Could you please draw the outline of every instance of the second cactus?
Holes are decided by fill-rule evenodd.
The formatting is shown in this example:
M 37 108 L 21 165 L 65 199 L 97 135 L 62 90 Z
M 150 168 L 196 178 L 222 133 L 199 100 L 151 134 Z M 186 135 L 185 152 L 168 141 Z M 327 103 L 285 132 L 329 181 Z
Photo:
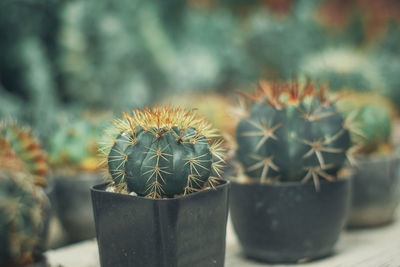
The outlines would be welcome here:
M 341 168 L 346 159 L 346 154 L 351 144 L 349 132 L 342 116 L 337 110 L 333 102 L 326 96 L 324 88 L 316 89 L 312 83 L 301 86 L 298 82 L 286 83 L 270 83 L 260 80 L 256 94 L 248 97 L 255 102 L 248 116 L 242 119 L 237 128 L 236 135 L 238 146 L 237 157 L 242 164 L 247 177 L 257 181 L 266 182 L 278 179 L 282 181 L 293 181 L 313 179 L 317 189 L 319 184 L 319 178 L 330 180 L 334 179 L 337 173 Z

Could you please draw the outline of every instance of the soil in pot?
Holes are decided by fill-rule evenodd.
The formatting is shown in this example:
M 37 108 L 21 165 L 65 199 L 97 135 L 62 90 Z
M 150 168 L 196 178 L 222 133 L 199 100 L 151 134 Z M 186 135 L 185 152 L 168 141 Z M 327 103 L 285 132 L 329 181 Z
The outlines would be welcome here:
M 184 267 L 189 266 L 193 267 L 224 266 L 226 227 L 229 200 L 228 195 L 229 183 L 224 182 L 215 188 L 194 193 L 181 197 L 169 199 L 154 199 L 114 193 L 105 191 L 106 184 L 99 185 L 92 188 L 92 196 L 101 264 L 102 267 L 136 266 L 157 267 Z
M 300 261 L 310 260 L 326 256 L 332 253 L 334 247 L 345 224 L 350 205 L 351 193 L 351 184 L 350 179 L 341 179 L 333 182 L 321 181 L 320 190 L 316 191 L 313 182 L 307 183 L 294 182 L 270 184 L 244 184 L 232 182 L 230 202 L 231 217 L 234 229 L 246 256 L 261 261 L 275 263 L 294 263 Z
M 348 222 L 348 227 L 353 228 L 379 226 L 390 223 L 393 219 L 395 211 L 399 203 L 400 197 L 400 157 L 393 155 L 388 155 L 384 156 L 376 156 L 357 158 L 358 165 L 354 171 L 352 205 Z
M 56 207 L 58 216 L 62 226 L 66 233 L 68 243 L 72 243 L 77 242 L 95 237 L 95 230 L 92 206 L 90 194 L 90 190 L 91 186 L 104 182 L 100 173 L 94 172 L 84 172 L 71 176 L 60 175 L 56 177 L 55 182 Z

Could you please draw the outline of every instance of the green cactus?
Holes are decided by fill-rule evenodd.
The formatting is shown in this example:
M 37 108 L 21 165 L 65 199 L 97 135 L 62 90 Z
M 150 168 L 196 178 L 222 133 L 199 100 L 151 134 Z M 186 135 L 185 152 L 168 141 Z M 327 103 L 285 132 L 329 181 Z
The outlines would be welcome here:
M 34 262 L 35 258 L 35 250 L 38 246 L 43 225 L 43 208 L 47 200 L 42 188 L 34 185 L 33 178 L 29 173 L 21 171 L 15 170 L 6 166 L 5 161 L 0 157 L 0 256 L 0 266 L 24 266 Z
M 57 171 L 60 170 L 66 171 L 64 169 L 93 171 L 99 168 L 99 161 L 97 155 L 97 143 L 98 139 L 97 128 L 98 127 L 97 123 L 79 114 L 73 119 L 65 117 L 59 117 L 59 123 L 60 127 L 51 134 L 48 142 L 49 158 L 50 163 Z
M 4 122 L 0 122 L 0 156 L 11 158 L 15 158 L 18 157 L 22 162 L 27 171 L 35 177 L 35 183 L 43 186 L 47 185 L 46 176 L 49 171 L 46 154 L 41 148 L 39 142 L 35 139 L 31 129 L 28 127 L 19 127 L 14 121 Z
M 271 83 L 260 81 L 255 96 L 245 95 L 255 101 L 249 113 L 240 121 L 236 131 L 236 139 L 238 144 L 237 157 L 244 169 L 245 174 L 253 181 L 270 182 L 276 180 L 285 181 L 306 181 L 312 178 L 317 189 L 319 188 L 319 177 L 329 180 L 333 180 L 345 161 L 351 143 L 349 131 L 345 129 L 346 124 L 341 114 L 336 111 L 335 104 L 326 97 L 324 88 L 316 90 L 311 82 L 302 86 L 296 81 L 289 83 Z
M 124 114 L 123 118 L 117 121 L 108 146 L 104 149 L 106 161 L 113 183 L 125 190 L 134 192 L 141 196 L 156 198 L 172 197 L 201 190 L 207 187 L 213 187 L 221 177 L 221 168 L 223 164 L 224 154 L 221 145 L 221 141 L 208 122 L 183 109 L 170 108 L 165 106 L 133 111 L 132 115 Z
M 390 147 L 390 140 L 392 129 L 393 108 L 391 102 L 387 99 L 377 94 L 369 93 L 346 93 L 338 103 L 338 109 L 346 116 L 352 119 L 352 129 L 351 134 L 353 142 L 360 144 L 362 147 L 360 150 L 361 153 L 369 153 L 383 151 Z
M 381 70 L 372 56 L 352 47 L 342 47 L 338 48 L 334 47 L 328 47 L 322 51 L 310 54 L 302 60 L 301 67 L 301 72 L 307 75 L 313 79 L 325 83 L 329 83 L 330 90 L 335 91 L 346 89 L 351 89 L 355 91 L 368 91 L 379 90 L 385 88 L 387 81 L 381 74 Z

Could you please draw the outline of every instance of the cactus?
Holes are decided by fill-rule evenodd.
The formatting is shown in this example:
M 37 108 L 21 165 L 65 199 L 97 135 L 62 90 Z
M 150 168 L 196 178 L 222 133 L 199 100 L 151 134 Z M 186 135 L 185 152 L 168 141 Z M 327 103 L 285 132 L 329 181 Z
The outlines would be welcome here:
M 381 74 L 380 67 L 376 65 L 376 60 L 371 55 L 362 52 L 352 47 L 342 47 L 338 48 L 328 47 L 322 51 L 308 55 L 302 60 L 301 67 L 301 72 L 320 82 L 329 83 L 330 87 L 330 90 L 335 91 L 346 89 L 351 89 L 355 91 L 365 91 L 380 90 L 386 87 L 387 81 Z
M 377 94 L 369 93 L 345 93 L 338 103 L 338 109 L 345 115 L 352 118 L 352 126 L 353 124 L 351 135 L 353 142 L 360 144 L 361 148 L 359 152 L 364 153 L 381 152 L 390 149 L 390 140 L 392 128 L 392 120 L 394 113 L 394 108 L 389 100 Z
M 14 122 L 0 122 L 0 156 L 2 156 L 11 159 L 19 158 L 27 172 L 31 173 L 35 178 L 35 183 L 44 186 L 46 185 L 46 176 L 49 170 L 45 152 L 41 148 L 39 142 L 34 137 L 31 129 L 27 127 L 21 128 Z
M 99 162 L 97 152 L 97 124 L 89 119 L 82 117 L 78 119 L 69 119 L 61 116 L 59 122 L 60 127 L 50 136 L 48 144 L 49 150 L 49 160 L 51 165 L 56 169 L 66 171 L 64 169 L 92 171 L 99 169 Z M 77 115 L 81 116 L 82 114 Z
M 131 115 L 124 113 L 122 119 L 116 120 L 111 133 L 111 139 L 106 146 L 102 148 L 112 181 L 122 191 L 130 191 L 142 196 L 154 198 L 169 198 L 178 195 L 184 195 L 210 187 L 214 187 L 221 178 L 221 169 L 224 159 L 224 153 L 221 147 L 221 140 L 216 138 L 218 136 L 207 121 L 184 109 L 158 106 L 150 109 L 136 110 Z
M 172 97 L 165 100 L 164 103 L 171 104 L 183 107 L 189 109 L 196 109 L 199 115 L 206 117 L 213 126 L 219 130 L 223 131 L 224 134 L 228 134 L 233 137 L 236 127 L 238 120 L 231 115 L 231 111 L 234 106 L 234 102 L 227 97 L 217 93 L 192 93 L 188 94 L 180 94 L 178 98 L 177 95 L 172 95 Z
M 341 114 L 337 112 L 335 104 L 326 97 L 325 88 L 316 89 L 312 83 L 301 85 L 296 81 L 289 83 L 282 82 L 272 83 L 260 81 L 255 95 L 244 94 L 255 102 L 250 111 L 239 123 L 236 132 L 236 139 L 238 144 L 237 155 L 239 161 L 242 165 L 246 175 L 253 181 L 270 182 L 278 179 L 283 182 L 290 181 L 306 181 L 312 178 L 317 189 L 319 188 L 319 177 L 329 180 L 333 180 L 345 161 L 350 147 L 350 135 L 345 122 Z
M 0 266 L 23 266 L 34 262 L 35 258 L 35 250 L 39 244 L 41 231 L 43 226 L 43 209 L 47 199 L 42 188 L 34 185 L 33 181 L 34 179 L 28 172 L 19 170 L 20 168 L 15 160 L 11 161 L 6 159 L 4 156 L 0 156 L 0 257 Z

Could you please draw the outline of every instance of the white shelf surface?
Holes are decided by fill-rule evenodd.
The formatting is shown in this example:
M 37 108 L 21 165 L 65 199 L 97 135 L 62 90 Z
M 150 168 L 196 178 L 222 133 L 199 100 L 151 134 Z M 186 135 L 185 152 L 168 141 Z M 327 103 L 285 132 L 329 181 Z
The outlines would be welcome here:
M 400 220 L 383 227 L 358 230 L 347 230 L 343 232 L 333 255 L 329 257 L 312 262 L 294 265 L 273 265 L 253 261 L 245 258 L 238 243 L 229 219 L 228 222 L 225 267 L 232 267 L 282 266 L 332 267 L 400 267 Z M 99 262 L 97 245 L 96 240 L 89 240 L 77 244 L 49 251 L 46 254 L 50 266 L 75 267 L 96 267 L 100 266 Z

